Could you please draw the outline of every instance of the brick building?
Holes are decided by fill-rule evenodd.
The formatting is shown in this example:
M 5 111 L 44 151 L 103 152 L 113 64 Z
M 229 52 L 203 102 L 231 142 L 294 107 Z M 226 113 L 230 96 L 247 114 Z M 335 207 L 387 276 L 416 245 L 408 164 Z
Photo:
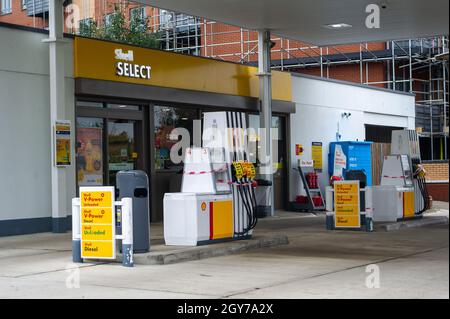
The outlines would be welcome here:
M 424 39 L 318 47 L 292 40 L 278 38 L 273 36 L 272 60 L 273 68 L 362 84 L 414 93 L 417 101 L 416 113 L 417 129 L 421 135 L 424 160 L 448 159 L 448 69 L 434 61 L 434 57 L 448 52 L 448 37 Z M 78 33 L 81 27 L 92 21 L 97 26 L 103 26 L 109 23 L 115 10 L 120 10 L 127 22 L 138 16 L 146 19 L 149 32 L 157 34 L 161 49 L 239 63 L 257 64 L 257 33 L 249 30 L 183 14 L 141 5 L 125 0 L 67 0 L 66 5 L 75 5 L 66 10 L 66 15 L 73 15 L 76 23 L 71 26 L 66 25 L 66 32 Z M 1 8 L 0 22 L 10 23 L 39 28 L 46 28 L 48 21 L 48 0 L 0 0 Z
M 32 13 L 33 1 L 36 8 L 36 3 L 41 1 L 35 0 L 35 2 L 32 0 L 0 0 L 0 22 L 2 22 L 43 29 L 47 28 L 48 24 L 48 9 L 38 13 L 34 15 Z

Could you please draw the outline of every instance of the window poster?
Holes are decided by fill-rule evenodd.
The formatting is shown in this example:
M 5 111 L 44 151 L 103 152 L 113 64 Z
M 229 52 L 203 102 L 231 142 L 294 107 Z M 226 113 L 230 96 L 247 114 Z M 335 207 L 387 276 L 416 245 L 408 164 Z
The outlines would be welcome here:
M 56 121 L 54 129 L 55 129 L 55 166 L 59 167 L 71 166 L 71 142 L 70 138 L 71 134 L 71 125 L 70 121 Z
M 314 162 L 314 169 L 319 172 L 322 172 L 323 168 L 323 143 L 321 142 L 312 142 L 312 158 Z
M 103 186 L 103 159 L 102 138 L 103 132 L 102 128 L 77 128 L 77 177 L 79 186 Z

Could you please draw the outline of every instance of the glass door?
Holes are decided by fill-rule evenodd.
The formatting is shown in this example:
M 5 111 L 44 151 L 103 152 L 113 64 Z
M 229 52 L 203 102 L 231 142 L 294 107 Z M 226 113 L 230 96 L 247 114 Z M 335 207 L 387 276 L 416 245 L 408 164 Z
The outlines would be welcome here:
M 107 153 L 108 167 L 107 171 L 108 181 L 108 185 L 112 186 L 116 186 L 116 176 L 119 171 L 126 171 L 139 169 L 138 161 L 139 161 L 140 152 L 136 138 L 138 135 L 138 121 L 117 119 L 111 120 L 111 119 L 107 121 Z
M 77 117 L 76 142 L 76 162 L 77 184 L 79 186 L 100 186 L 104 185 L 104 156 L 103 149 L 104 121 L 102 118 L 86 117 Z
M 76 140 L 76 162 L 77 186 L 116 186 L 116 176 L 119 171 L 136 170 L 142 170 L 147 171 L 147 157 L 144 153 L 148 150 L 144 145 L 146 127 L 143 107 L 138 105 L 115 104 L 98 102 L 77 101 Z

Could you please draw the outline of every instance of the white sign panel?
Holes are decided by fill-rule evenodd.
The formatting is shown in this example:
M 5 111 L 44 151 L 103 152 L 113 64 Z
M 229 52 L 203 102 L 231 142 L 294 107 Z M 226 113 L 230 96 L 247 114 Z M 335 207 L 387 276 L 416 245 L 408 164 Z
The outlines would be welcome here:
M 336 176 L 343 176 L 343 171 L 347 166 L 347 158 L 343 151 L 342 146 L 340 145 L 336 145 L 335 148 L 334 160 L 334 164 L 333 175 Z

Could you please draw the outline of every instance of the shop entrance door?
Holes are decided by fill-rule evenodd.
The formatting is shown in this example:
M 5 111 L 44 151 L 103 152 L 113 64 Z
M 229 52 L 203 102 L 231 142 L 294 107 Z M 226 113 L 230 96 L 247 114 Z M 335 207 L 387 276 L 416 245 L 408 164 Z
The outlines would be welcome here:
M 77 147 L 76 151 L 77 161 L 77 186 L 116 186 L 116 176 L 119 171 L 138 170 L 147 171 L 146 159 L 144 143 L 145 136 L 144 131 L 144 115 L 141 107 L 135 106 L 100 103 L 89 103 L 77 102 L 77 126 L 76 133 Z
M 142 169 L 139 164 L 139 157 L 141 153 L 139 149 L 139 139 L 138 128 L 139 124 L 137 121 L 116 119 L 114 120 L 108 120 L 107 125 L 108 134 L 107 135 L 107 149 L 108 167 L 107 169 L 108 185 L 112 186 L 116 186 L 116 176 L 119 171 L 127 171 L 131 170 Z

